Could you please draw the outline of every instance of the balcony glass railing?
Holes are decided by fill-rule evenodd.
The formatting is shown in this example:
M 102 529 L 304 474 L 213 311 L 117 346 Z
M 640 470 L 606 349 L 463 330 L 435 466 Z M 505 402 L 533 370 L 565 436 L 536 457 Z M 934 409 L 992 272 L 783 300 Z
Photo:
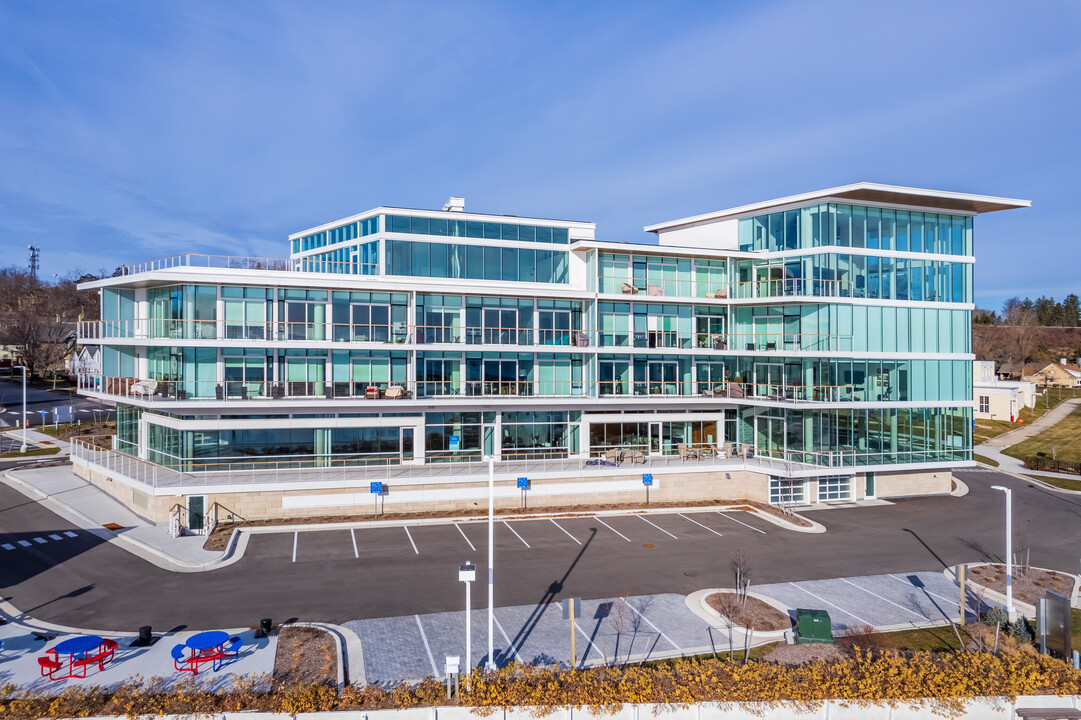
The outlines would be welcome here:
M 587 382 L 574 380 L 485 379 L 473 380 L 432 378 L 418 381 L 294 379 L 290 380 L 239 379 L 219 380 L 145 379 L 85 374 L 78 376 L 78 390 L 153 403 L 187 401 L 242 401 L 304 399 L 351 399 L 405 401 L 420 398 L 501 398 L 505 399 L 597 397 L 676 397 L 690 399 L 760 400 L 793 403 L 847 402 L 854 399 L 853 386 L 817 386 L 721 381 L 674 381 L 656 380 Z

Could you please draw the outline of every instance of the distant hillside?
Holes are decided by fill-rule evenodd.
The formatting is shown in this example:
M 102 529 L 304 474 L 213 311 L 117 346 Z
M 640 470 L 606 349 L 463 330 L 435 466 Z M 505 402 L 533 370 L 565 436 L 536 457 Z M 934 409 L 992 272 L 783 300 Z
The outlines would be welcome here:
M 1081 327 L 1036 327 L 1032 329 L 1034 336 L 1029 360 L 1033 362 L 1056 361 L 1064 357 L 1071 361 L 1081 355 Z M 972 326 L 973 338 L 973 350 L 978 360 L 993 360 L 999 363 L 1008 363 L 1014 360 L 1010 337 L 1015 328 L 1005 326 L 976 324 Z

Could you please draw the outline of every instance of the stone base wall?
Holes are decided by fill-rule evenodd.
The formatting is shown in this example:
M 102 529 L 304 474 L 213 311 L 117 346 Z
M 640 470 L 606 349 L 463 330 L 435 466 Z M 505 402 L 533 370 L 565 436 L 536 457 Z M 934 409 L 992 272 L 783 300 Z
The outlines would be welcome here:
M 342 515 L 366 515 L 375 513 L 374 499 L 366 482 L 350 488 L 297 488 L 286 490 L 206 493 L 206 506 L 219 522 Z M 643 503 L 647 498 L 640 471 L 621 475 L 533 480 L 526 494 L 526 508 L 535 510 L 617 504 Z M 769 475 L 743 470 L 655 474 L 649 497 L 651 503 L 717 501 L 741 499 L 769 502 Z M 380 498 L 380 511 L 385 514 L 436 511 L 471 511 L 487 507 L 487 481 L 478 480 L 419 484 L 396 483 L 385 485 L 385 495 Z M 77 463 L 72 465 L 76 473 L 122 502 L 136 513 L 155 522 L 166 522 L 174 505 L 186 503 L 183 495 L 153 496 Z M 948 470 L 875 474 L 875 491 L 878 498 L 950 493 L 952 476 Z M 523 504 L 520 491 L 495 497 L 497 508 L 518 509 Z M 853 499 L 863 499 L 865 491 L 865 477 L 859 474 L 853 478 Z M 808 502 L 817 502 L 817 480 L 810 477 L 806 484 Z M 498 486 L 505 489 L 508 481 L 502 479 Z

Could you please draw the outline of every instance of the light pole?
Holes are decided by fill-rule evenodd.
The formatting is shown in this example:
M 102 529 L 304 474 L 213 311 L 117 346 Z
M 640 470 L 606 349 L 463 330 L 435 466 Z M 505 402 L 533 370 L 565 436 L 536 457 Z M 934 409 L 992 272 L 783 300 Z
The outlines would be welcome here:
M 467 688 L 469 681 L 469 676 L 473 670 L 471 651 L 471 583 L 475 580 L 476 574 L 476 566 L 470 563 L 459 566 L 459 580 L 465 583 L 466 589 L 466 656 Z
M 991 488 L 1004 492 L 1006 499 L 1006 595 L 1007 611 L 1010 623 L 1015 622 L 1016 618 L 1016 611 L 1013 604 L 1012 591 L 1012 493 L 1011 489 L 1003 486 L 996 485 Z
M 27 452 L 26 406 L 27 402 L 27 370 L 26 366 L 15 366 L 22 370 L 22 443 L 20 451 L 22 453 Z
M 489 477 L 488 488 L 489 492 L 488 515 L 488 661 L 487 668 L 492 671 L 497 669 L 494 659 L 494 526 L 494 457 L 489 455 L 488 460 Z

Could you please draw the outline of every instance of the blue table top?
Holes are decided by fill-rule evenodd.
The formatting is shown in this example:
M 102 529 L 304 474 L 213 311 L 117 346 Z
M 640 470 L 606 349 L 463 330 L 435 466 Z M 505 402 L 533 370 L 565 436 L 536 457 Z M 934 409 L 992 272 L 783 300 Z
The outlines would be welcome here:
M 97 649 L 103 643 L 103 638 L 95 635 L 83 636 L 73 637 L 60 642 L 53 648 L 58 655 L 76 655 L 90 652 Z
M 207 650 L 215 648 L 225 643 L 229 639 L 229 634 L 223 631 L 205 631 L 189 637 L 185 643 L 186 647 L 196 650 Z

